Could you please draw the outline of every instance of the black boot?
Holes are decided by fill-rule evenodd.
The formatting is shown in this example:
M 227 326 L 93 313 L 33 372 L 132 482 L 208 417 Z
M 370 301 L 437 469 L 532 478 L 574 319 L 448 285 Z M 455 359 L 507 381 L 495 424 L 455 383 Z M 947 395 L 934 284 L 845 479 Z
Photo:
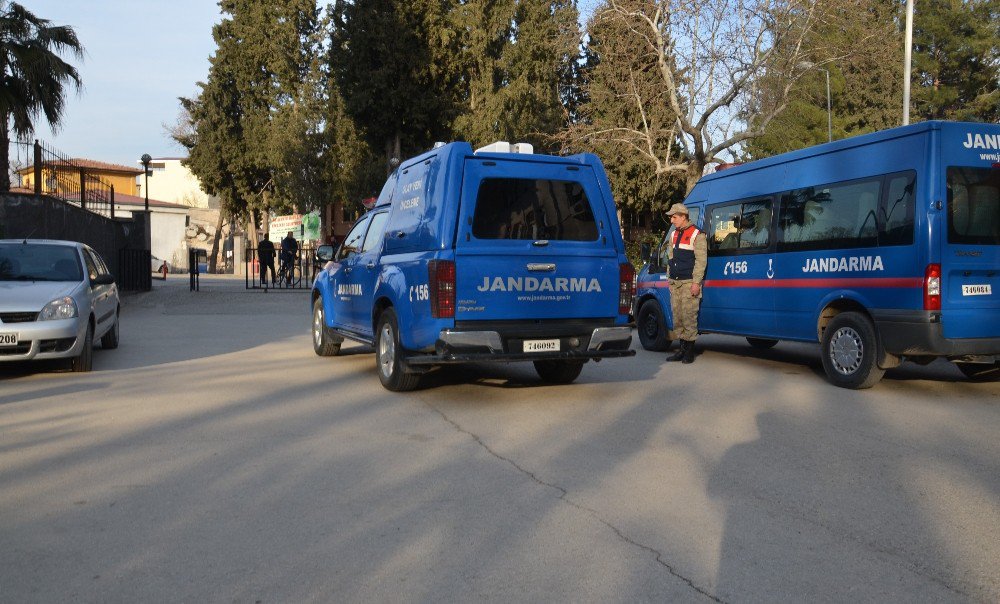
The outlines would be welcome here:
M 686 346 L 684 352 L 683 358 L 681 362 L 684 364 L 690 364 L 694 362 L 695 356 L 695 350 L 694 341 L 685 341 Z
M 671 362 L 682 361 L 685 357 L 688 342 L 683 340 L 679 340 L 678 350 L 672 355 L 667 357 L 666 361 Z

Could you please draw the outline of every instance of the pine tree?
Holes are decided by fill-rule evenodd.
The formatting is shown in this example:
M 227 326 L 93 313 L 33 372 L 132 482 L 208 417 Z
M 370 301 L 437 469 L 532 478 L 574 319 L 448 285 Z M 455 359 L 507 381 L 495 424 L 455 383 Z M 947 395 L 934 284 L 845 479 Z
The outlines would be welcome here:
M 915 5 L 913 41 L 912 107 L 917 117 L 925 119 L 946 119 L 993 122 L 1000 120 L 1000 54 L 997 42 L 1000 37 L 1000 0 L 922 0 Z

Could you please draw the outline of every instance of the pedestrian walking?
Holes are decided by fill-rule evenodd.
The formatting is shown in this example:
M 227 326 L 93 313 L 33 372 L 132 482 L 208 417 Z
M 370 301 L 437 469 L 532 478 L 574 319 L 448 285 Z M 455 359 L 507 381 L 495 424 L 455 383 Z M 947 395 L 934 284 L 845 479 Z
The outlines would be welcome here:
M 258 257 L 260 272 L 260 281 L 262 286 L 267 287 L 267 281 L 268 271 L 270 271 L 270 275 L 272 286 L 276 278 L 274 263 L 275 253 L 275 247 L 266 234 L 265 234 L 258 245 Z

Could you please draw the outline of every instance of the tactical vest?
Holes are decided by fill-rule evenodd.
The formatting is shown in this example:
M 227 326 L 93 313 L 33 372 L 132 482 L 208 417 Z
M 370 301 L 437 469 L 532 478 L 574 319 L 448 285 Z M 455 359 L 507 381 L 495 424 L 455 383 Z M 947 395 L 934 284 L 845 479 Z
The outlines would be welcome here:
M 679 280 L 689 280 L 693 278 L 693 271 L 695 263 L 695 255 L 694 248 L 696 237 L 701 233 L 694 225 L 690 225 L 682 231 L 676 230 L 672 233 L 671 244 L 673 251 L 669 264 L 669 278 Z

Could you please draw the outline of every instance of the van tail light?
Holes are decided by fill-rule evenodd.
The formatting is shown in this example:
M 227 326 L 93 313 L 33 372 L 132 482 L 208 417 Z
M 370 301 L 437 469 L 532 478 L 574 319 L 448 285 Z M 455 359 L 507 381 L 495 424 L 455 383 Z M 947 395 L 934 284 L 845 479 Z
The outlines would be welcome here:
M 634 267 L 629 263 L 619 264 L 619 314 L 627 315 L 631 312 L 634 297 L 635 275 Z
M 433 318 L 454 318 L 455 314 L 456 286 L 456 270 L 454 261 L 442 260 L 431 260 L 428 264 L 429 277 L 431 312 Z
M 941 310 L 941 268 L 940 264 L 930 264 L 926 266 L 923 287 L 923 304 L 924 310 Z

